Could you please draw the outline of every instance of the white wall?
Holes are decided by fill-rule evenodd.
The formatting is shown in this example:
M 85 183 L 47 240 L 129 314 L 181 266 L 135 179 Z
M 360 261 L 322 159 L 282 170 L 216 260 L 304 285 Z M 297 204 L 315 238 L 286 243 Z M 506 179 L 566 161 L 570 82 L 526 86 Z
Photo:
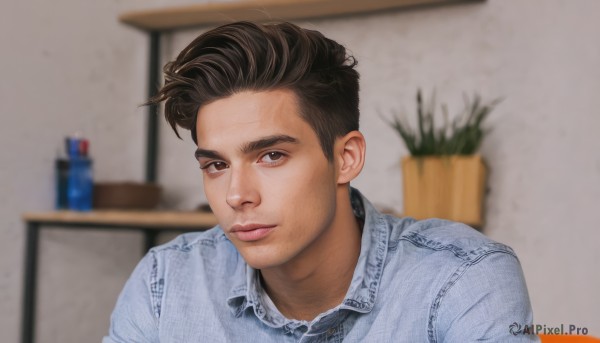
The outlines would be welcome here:
M 414 95 L 418 86 L 428 92 L 435 87 L 439 97 L 455 112 L 461 108 L 462 92 L 479 92 L 487 98 L 502 96 L 507 98 L 493 113 L 488 124 L 494 128 L 481 149 L 491 168 L 485 234 L 514 248 L 522 261 L 534 308 L 535 323 L 550 325 L 571 324 L 588 327 L 592 335 L 600 336 L 600 277 L 596 264 L 600 259 L 595 243 L 600 237 L 595 217 L 600 201 L 600 141 L 595 133 L 600 127 L 597 93 L 600 89 L 599 2 L 592 0 L 565 1 L 557 0 L 490 0 L 483 2 L 341 18 L 299 22 L 344 43 L 357 57 L 361 74 L 361 126 L 368 143 L 367 166 L 355 185 L 376 203 L 402 211 L 401 179 L 398 161 L 406 152 L 400 141 L 377 115 L 403 109 L 414 114 Z M 145 1 L 85 3 L 70 0 L 48 3 L 37 0 L 26 5 L 14 0 L 0 12 L 1 79 L 0 84 L 0 112 L 4 125 L 0 126 L 0 192 L 7 195 L 0 212 L 0 330 L 6 343 L 18 339 L 22 269 L 23 228 L 18 215 L 24 211 L 50 209 L 53 200 L 52 161 L 62 136 L 80 128 L 91 138 L 98 179 L 142 179 L 144 112 L 135 107 L 145 98 L 146 36 L 116 23 L 115 18 L 123 10 L 147 6 Z M 114 298 L 139 256 L 140 237 L 130 233 L 80 232 L 57 230 L 42 235 L 39 342 L 67 342 L 98 341 L 106 329 Z M 199 172 L 192 156 L 194 146 L 184 131 L 185 142 L 177 140 L 162 124 L 160 177 L 167 190 L 167 203 L 190 209 L 204 200 Z M 200 31 L 190 30 L 165 37 L 165 55 L 171 58 Z M 57 9 L 69 12 L 63 16 Z
M 145 34 L 118 24 L 117 14 L 133 5 L 144 6 L 145 1 L 129 1 L 129 5 L 118 1 L 85 2 L 69 0 L 47 1 L 36 0 L 28 1 L 9 0 L 2 2 L 0 13 L 0 193 L 2 197 L 0 211 L 0 342 L 18 342 L 20 325 L 25 228 L 19 216 L 26 211 L 51 210 L 54 204 L 53 162 L 64 136 L 79 131 L 90 139 L 97 178 L 105 180 L 143 180 L 144 131 L 145 121 L 144 112 L 136 107 L 144 100 L 147 59 Z M 118 293 L 140 254 L 141 238 L 131 233 L 79 232 L 58 230 L 45 232 L 41 235 L 38 319 L 38 342 L 97 342 L 108 326 L 108 317 Z

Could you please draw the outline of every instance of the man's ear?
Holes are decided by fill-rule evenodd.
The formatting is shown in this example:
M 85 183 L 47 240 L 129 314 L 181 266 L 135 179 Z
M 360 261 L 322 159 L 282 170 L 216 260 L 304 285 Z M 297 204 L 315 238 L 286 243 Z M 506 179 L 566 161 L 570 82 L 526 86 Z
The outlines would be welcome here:
M 334 147 L 335 153 L 337 172 L 337 184 L 346 184 L 358 176 L 364 165 L 365 158 L 366 144 L 364 137 L 359 131 L 352 131 L 344 136 L 337 139 Z

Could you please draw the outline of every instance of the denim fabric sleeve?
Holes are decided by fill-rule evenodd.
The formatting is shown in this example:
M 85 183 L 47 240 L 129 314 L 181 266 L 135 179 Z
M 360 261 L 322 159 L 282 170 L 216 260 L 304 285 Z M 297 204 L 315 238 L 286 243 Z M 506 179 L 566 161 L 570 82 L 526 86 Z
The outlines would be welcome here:
M 151 251 L 143 258 L 137 266 L 127 282 L 118 299 L 114 310 L 111 316 L 111 322 L 108 336 L 104 337 L 102 343 L 119 343 L 142 342 L 147 343 L 158 342 L 158 321 L 151 291 L 152 277 L 155 277 L 156 265 L 156 260 L 154 255 Z
M 434 319 L 430 323 L 430 342 L 459 343 L 480 341 L 493 342 L 539 342 L 538 336 L 511 332 L 511 324 L 516 323 L 521 326 L 532 323 L 532 310 L 521 266 L 516 256 L 510 251 L 494 251 L 483 255 L 473 260 L 467 261 L 460 266 L 440 291 L 438 298 L 437 310 L 432 313 Z

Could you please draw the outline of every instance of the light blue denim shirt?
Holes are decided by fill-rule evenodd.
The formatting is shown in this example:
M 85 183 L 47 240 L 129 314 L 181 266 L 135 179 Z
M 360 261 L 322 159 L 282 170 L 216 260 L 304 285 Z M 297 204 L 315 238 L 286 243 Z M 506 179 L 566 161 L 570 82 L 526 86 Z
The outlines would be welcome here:
M 436 219 L 419 221 L 380 214 L 358 191 L 352 190 L 353 203 L 365 206 L 355 206 L 355 212 L 364 216 L 361 252 L 349 289 L 342 304 L 319 315 L 310 322 L 285 318 L 277 309 L 261 286 L 259 272 L 248 266 L 219 226 L 205 232 L 184 234 L 169 243 L 152 249 L 140 262 L 123 289 L 111 318 L 110 331 L 102 343 L 163 342 L 437 342 L 538 342 L 537 336 L 511 334 L 509 327 L 514 323 L 521 325 L 532 324 L 532 312 L 524 277 L 518 259 L 511 248 L 491 240 L 473 229 L 461 224 Z

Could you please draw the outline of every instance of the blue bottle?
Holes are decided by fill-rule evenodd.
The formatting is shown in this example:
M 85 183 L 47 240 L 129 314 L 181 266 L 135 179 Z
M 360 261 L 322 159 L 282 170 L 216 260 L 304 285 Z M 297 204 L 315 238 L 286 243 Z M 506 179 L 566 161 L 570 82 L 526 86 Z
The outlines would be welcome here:
M 92 172 L 92 162 L 87 153 L 89 144 L 87 140 L 75 138 L 69 138 L 68 148 L 69 160 L 68 187 L 67 188 L 68 208 L 72 210 L 81 211 L 90 211 L 92 208 L 93 177 Z

